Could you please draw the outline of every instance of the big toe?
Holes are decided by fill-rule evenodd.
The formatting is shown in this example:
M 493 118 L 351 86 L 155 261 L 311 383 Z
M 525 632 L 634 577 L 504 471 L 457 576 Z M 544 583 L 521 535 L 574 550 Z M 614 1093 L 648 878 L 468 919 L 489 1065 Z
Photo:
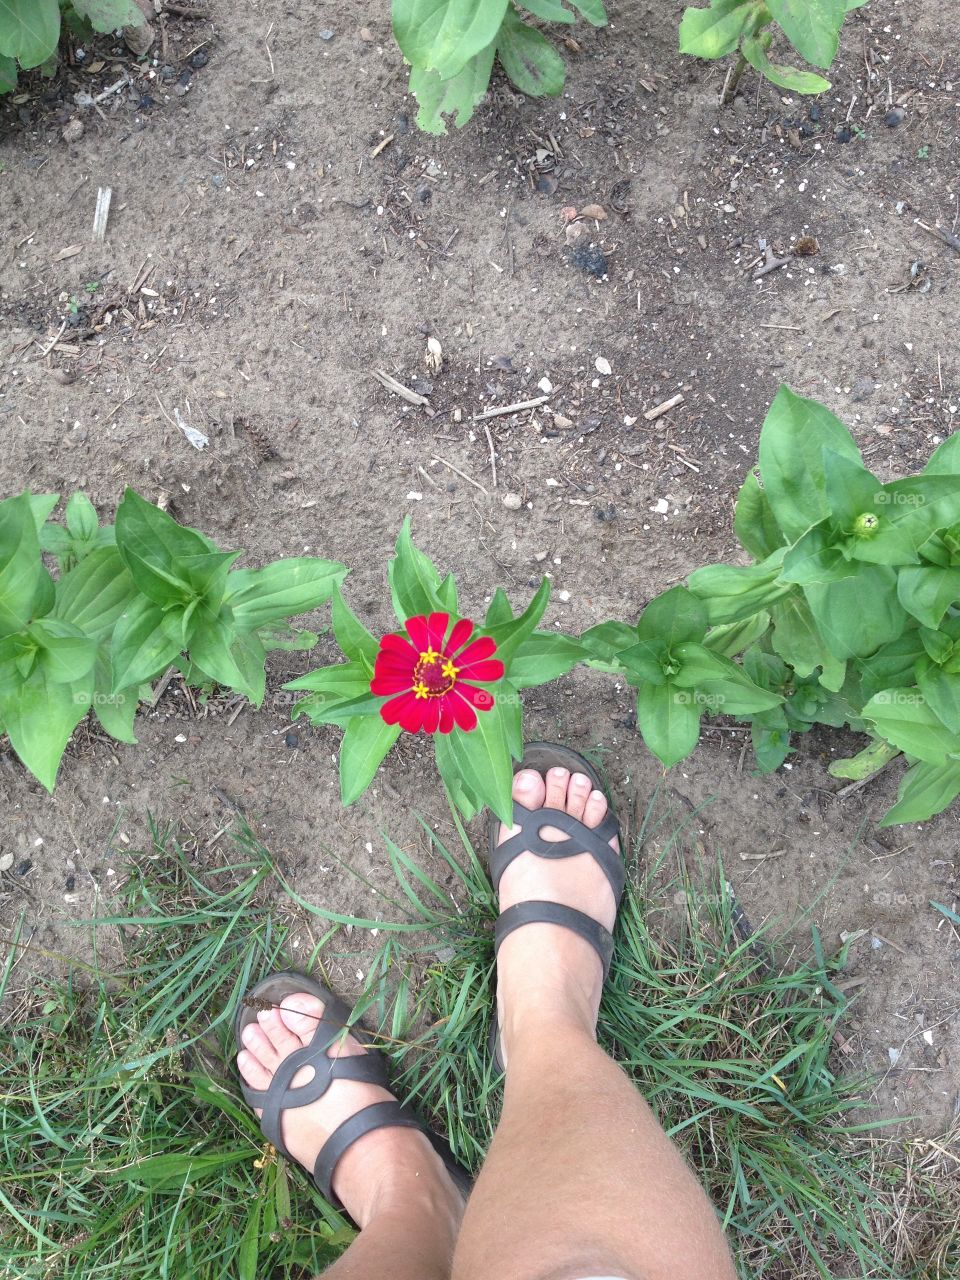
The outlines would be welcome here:
M 280 1016 L 285 1026 L 306 1044 L 311 1041 L 325 1010 L 321 1000 L 307 993 L 294 993 L 283 998 L 280 1005 Z

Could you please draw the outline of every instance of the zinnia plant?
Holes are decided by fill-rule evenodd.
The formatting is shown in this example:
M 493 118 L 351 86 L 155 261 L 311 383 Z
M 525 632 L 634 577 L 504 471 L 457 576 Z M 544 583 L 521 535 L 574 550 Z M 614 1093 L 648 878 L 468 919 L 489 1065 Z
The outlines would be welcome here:
M 309 692 L 294 708 L 294 716 L 305 714 L 314 724 L 337 724 L 344 730 L 340 754 L 341 793 L 345 805 L 357 799 L 370 783 L 383 759 L 402 733 L 432 735 L 438 769 L 453 802 L 468 819 L 487 805 L 505 821 L 511 821 L 513 760 L 522 758 L 523 743 L 521 690 L 548 682 L 570 670 L 585 654 L 580 645 L 565 634 L 536 631 L 549 599 L 550 583 L 545 579 L 525 610 L 516 617 L 505 594 L 497 589 L 481 625 L 459 614 L 456 584 L 451 575 L 442 581 L 435 565 L 413 545 L 408 520 L 404 522 L 388 572 L 393 607 L 401 626 L 378 639 L 357 619 L 338 590 L 333 601 L 333 632 L 346 661 L 319 669 L 285 686 Z

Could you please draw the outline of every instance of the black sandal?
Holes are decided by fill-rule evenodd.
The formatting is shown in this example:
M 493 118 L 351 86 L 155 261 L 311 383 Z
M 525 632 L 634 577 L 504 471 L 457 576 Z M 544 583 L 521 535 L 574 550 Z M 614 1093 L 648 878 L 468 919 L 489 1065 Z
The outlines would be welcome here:
M 514 822 L 521 830 L 498 845 L 501 821 L 491 812 L 488 824 L 488 859 L 491 878 L 495 893 L 508 866 L 525 851 L 548 859 L 563 859 L 587 852 L 593 856 L 608 880 L 618 907 L 625 883 L 625 869 L 620 855 L 610 847 L 609 840 L 621 832 L 612 805 L 598 827 L 590 828 L 566 812 L 550 808 L 528 809 L 514 801 Z M 518 928 L 531 923 L 551 923 L 571 929 L 593 946 L 601 960 L 605 980 L 609 972 L 614 946 L 613 937 L 601 923 L 574 908 L 549 901 L 529 900 L 515 904 L 500 915 L 495 926 L 495 955 L 506 937 Z M 606 792 L 602 779 L 592 764 L 572 749 L 558 744 L 538 742 L 526 745 L 523 761 L 514 770 L 532 769 L 545 776 L 549 768 L 560 767 L 587 775 L 595 789 Z M 492 1055 L 499 1070 L 504 1069 L 500 1048 L 497 1015 L 494 1009 L 489 1042 Z M 562 841 L 546 839 L 540 832 L 548 825 L 567 833 L 568 838 Z
M 287 1110 L 307 1105 L 322 1097 L 336 1079 L 350 1079 L 389 1088 L 386 1058 L 374 1046 L 374 1037 L 356 1022 L 351 1023 L 352 1010 L 320 983 L 305 975 L 291 970 L 278 972 L 253 985 L 239 1005 L 234 1019 L 234 1033 L 238 1050 L 244 1048 L 241 1036 L 245 1027 L 256 1021 L 258 1008 L 279 1007 L 284 997 L 303 992 L 314 996 L 324 1003 L 324 1011 L 311 1042 L 282 1059 L 266 1091 L 253 1089 L 240 1077 L 243 1094 L 250 1107 L 262 1109 L 261 1128 L 265 1137 L 287 1160 L 307 1173 L 303 1166 L 288 1152 L 281 1138 L 282 1115 Z M 313 1181 L 326 1200 L 338 1211 L 344 1207 L 331 1188 L 335 1168 L 347 1149 L 361 1137 L 377 1129 L 395 1127 L 415 1128 L 426 1134 L 461 1193 L 468 1195 L 473 1182 L 468 1173 L 455 1159 L 449 1145 L 422 1122 L 416 1112 L 394 1100 L 368 1105 L 336 1127 L 318 1154 L 312 1174 Z M 330 1058 L 326 1052 L 347 1029 L 368 1051 L 364 1054 Z M 315 1076 L 302 1086 L 291 1087 L 293 1078 L 303 1066 L 313 1066 Z

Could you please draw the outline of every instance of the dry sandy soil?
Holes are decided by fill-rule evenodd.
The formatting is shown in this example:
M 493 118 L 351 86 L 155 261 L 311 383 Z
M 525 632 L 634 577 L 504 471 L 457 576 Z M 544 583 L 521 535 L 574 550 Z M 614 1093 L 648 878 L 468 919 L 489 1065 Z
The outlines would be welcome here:
M 914 472 L 958 421 L 960 374 L 956 321 L 960 256 L 916 224 L 954 224 L 960 209 L 960 56 L 934 0 L 874 0 L 849 18 L 831 92 L 812 107 L 748 76 L 736 105 L 717 110 L 724 68 L 678 57 L 679 4 L 612 2 L 606 31 L 577 30 L 562 98 L 527 101 L 499 80 L 472 124 L 446 139 L 420 135 L 384 8 L 337 0 L 318 6 L 215 0 L 203 20 L 168 15 L 154 58 L 139 66 L 107 39 L 51 83 L 31 81 L 1 108 L 0 491 L 86 489 L 109 520 L 127 483 L 226 545 L 246 547 L 248 564 L 310 551 L 354 566 L 347 595 L 373 630 L 390 626 L 383 566 L 405 512 L 422 546 L 460 577 L 466 610 L 478 612 L 497 583 L 522 602 L 546 568 L 557 588 L 546 622 L 574 632 L 608 616 L 627 617 L 701 563 L 736 556 L 731 503 L 755 455 L 761 419 L 780 382 L 826 401 L 848 424 L 883 479 Z M 377 903 L 326 851 L 335 850 L 377 885 L 388 884 L 380 832 L 418 848 L 411 807 L 444 826 L 442 798 L 425 744 L 408 741 L 353 810 L 339 808 L 336 773 L 338 730 L 291 726 L 283 680 L 335 655 L 325 638 L 314 654 L 272 655 L 268 701 L 259 711 L 224 699 L 196 707 L 176 680 L 139 720 L 139 747 L 117 745 L 86 726 L 75 736 L 52 799 L 4 754 L 0 846 L 15 857 L 0 886 L 5 927 L 25 908 L 35 950 L 17 974 L 61 963 L 43 953 L 90 955 L 91 931 L 74 923 L 106 911 L 130 850 L 146 847 L 148 810 L 194 834 L 197 861 L 211 861 L 239 807 L 304 895 L 335 910 L 376 911 Z M 954 1112 L 960 1066 L 959 936 L 928 903 L 960 898 L 957 807 L 919 828 L 876 829 L 897 788 L 896 766 L 852 795 L 826 773 L 829 760 L 858 747 L 851 734 L 811 734 L 775 776 L 754 777 L 742 733 L 716 726 L 662 784 L 656 804 L 692 811 L 688 857 L 719 857 L 747 915 L 801 944 L 814 919 L 831 947 L 857 929 L 848 976 L 861 980 L 838 1066 L 875 1073 L 882 1112 L 913 1117 L 916 1132 L 943 1132 Z M 528 698 L 528 733 L 600 752 L 620 805 L 642 813 L 662 774 L 637 737 L 628 691 L 585 672 Z M 609 215 L 590 229 L 607 267 L 600 279 L 571 259 L 560 210 L 594 202 Z M 542 409 L 490 421 L 497 480 L 476 411 L 534 396 L 544 376 L 554 388 Z M 754 280 L 761 237 L 779 252 L 812 234 L 820 253 Z M 429 411 L 404 404 L 372 378 L 376 367 L 429 394 Z M 89 238 L 98 187 L 114 189 L 106 242 Z M 424 350 L 431 333 L 444 347 L 444 371 L 427 381 Z M 173 424 L 174 410 L 211 440 L 199 453 Z M 684 403 L 650 424 L 642 412 L 681 391 Z M 76 106 L 75 93 L 98 94 L 129 74 L 133 79 L 91 107 Z M 344 987 L 364 965 L 344 941 Z M 109 964 L 117 942 L 101 929 L 96 944 Z M 883 123 L 891 101 L 906 110 L 898 128 Z

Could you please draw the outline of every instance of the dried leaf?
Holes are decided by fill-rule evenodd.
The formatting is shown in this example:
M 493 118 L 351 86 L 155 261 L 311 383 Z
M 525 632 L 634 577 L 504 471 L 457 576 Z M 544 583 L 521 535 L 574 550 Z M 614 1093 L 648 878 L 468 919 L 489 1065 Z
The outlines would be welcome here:
M 83 246 L 79 244 L 75 244 L 63 248 L 55 257 L 54 261 L 59 262 L 77 255 L 82 252 Z
M 608 215 L 602 206 L 598 204 L 590 204 L 580 209 L 580 216 L 583 218 L 593 219 L 599 221 L 606 220 Z
M 573 221 L 577 216 L 577 211 L 575 207 L 571 206 L 564 206 L 560 211 L 562 219 L 566 223 Z

